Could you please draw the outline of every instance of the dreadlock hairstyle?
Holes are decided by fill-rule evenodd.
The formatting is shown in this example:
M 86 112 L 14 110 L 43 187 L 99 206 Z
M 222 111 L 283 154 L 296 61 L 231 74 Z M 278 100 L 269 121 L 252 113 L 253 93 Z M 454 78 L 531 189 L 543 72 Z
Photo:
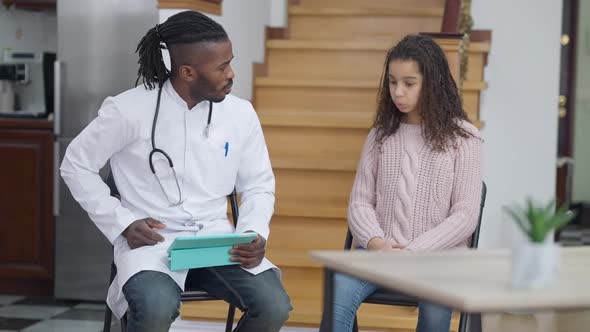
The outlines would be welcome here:
M 423 77 L 422 85 L 418 105 L 422 121 L 423 134 L 426 142 L 436 151 L 444 151 L 450 146 L 456 146 L 456 137 L 468 137 L 472 135 L 460 126 L 460 120 L 468 120 L 463 108 L 457 86 L 451 75 L 446 56 L 442 50 L 432 38 L 422 35 L 408 35 L 388 51 L 385 62 L 382 82 L 377 101 L 377 113 L 373 126 L 376 130 L 376 140 L 379 147 L 385 139 L 397 131 L 404 114 L 393 103 L 389 87 L 389 64 L 396 60 L 416 62 Z
M 161 85 L 170 77 L 171 73 L 165 66 L 162 55 L 161 49 L 167 49 L 176 44 L 185 44 L 199 42 L 215 42 L 228 39 L 227 34 L 221 25 L 208 17 L 196 11 L 184 11 L 169 17 L 163 24 L 157 24 L 154 28 L 150 29 L 138 44 L 136 51 L 139 55 L 139 67 L 137 79 L 135 85 L 137 85 L 141 77 L 146 88 L 151 89 Z

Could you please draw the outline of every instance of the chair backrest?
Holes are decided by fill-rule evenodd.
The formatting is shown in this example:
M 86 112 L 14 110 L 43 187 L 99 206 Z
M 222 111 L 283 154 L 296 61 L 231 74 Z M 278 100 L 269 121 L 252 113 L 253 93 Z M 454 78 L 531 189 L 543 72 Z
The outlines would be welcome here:
M 230 202 L 233 223 L 235 228 L 237 225 L 239 214 L 238 204 L 237 199 L 237 195 L 235 187 L 231 194 L 227 196 Z M 120 198 L 120 194 L 117 188 L 112 172 L 109 173 L 105 182 L 109 188 L 111 193 L 111 196 L 115 197 Z
M 477 226 L 471 238 L 470 245 L 471 248 L 477 248 L 478 246 L 480 230 L 483 211 L 485 204 L 486 197 L 487 193 L 487 187 L 485 182 L 483 182 L 482 185 L 480 208 Z M 346 250 L 350 250 L 352 245 L 353 238 L 349 228 L 348 229 L 345 242 L 344 249 Z
M 471 239 L 470 246 L 472 248 L 477 248 L 478 246 L 479 238 L 481 223 L 487 192 L 487 187 L 485 182 L 483 182 L 482 185 L 480 208 L 478 222 L 477 226 L 473 234 Z
M 116 186 L 116 185 L 112 172 L 109 172 L 109 173 L 105 182 L 109 188 L 110 190 L 111 196 L 119 198 L 120 196 L 120 194 Z

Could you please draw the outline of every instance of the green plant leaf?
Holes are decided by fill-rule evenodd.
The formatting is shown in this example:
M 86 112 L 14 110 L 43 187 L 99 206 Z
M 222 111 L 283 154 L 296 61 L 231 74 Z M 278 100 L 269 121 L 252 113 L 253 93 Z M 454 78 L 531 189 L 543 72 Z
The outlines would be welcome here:
M 530 241 L 539 243 L 544 242 L 546 238 L 553 230 L 557 230 L 564 226 L 572 220 L 575 215 L 564 206 L 556 210 L 556 204 L 555 200 L 551 200 L 547 204 L 541 205 L 535 204 L 532 199 L 527 198 L 524 209 L 516 208 L 504 208 L 515 221 L 524 234 L 528 236 Z
M 560 207 L 555 214 L 552 221 L 552 228 L 556 230 L 557 230 L 568 224 L 575 217 L 575 213 L 572 213 L 574 212 L 568 210 L 565 205 L 561 207 Z
M 523 233 L 530 239 L 531 239 L 531 235 L 530 224 L 523 214 L 517 208 L 513 208 L 505 207 L 505 211 L 509 213 Z
M 555 200 L 551 200 L 547 205 L 543 211 L 544 215 L 549 217 L 553 215 L 555 212 Z
M 543 213 L 543 209 L 535 207 L 533 202 L 529 199 L 528 203 L 529 211 L 529 216 L 531 224 L 531 240 L 534 242 L 543 242 L 547 233 L 546 219 Z

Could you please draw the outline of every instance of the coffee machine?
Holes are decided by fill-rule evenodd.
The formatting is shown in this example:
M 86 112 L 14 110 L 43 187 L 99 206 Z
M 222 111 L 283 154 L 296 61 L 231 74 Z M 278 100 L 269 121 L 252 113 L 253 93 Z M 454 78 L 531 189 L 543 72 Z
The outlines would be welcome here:
M 19 117 L 33 117 L 44 118 L 49 116 L 53 111 L 54 64 L 56 57 L 55 53 L 18 52 L 18 51 L 5 50 L 2 59 L 0 59 L 0 116 Z

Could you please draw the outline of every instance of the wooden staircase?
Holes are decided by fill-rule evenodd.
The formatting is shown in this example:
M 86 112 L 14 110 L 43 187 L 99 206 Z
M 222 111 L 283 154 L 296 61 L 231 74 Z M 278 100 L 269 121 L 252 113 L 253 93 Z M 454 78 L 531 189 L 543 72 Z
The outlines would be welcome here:
M 291 0 L 289 7 L 289 26 L 279 37 L 266 40 L 266 64 L 255 66 L 254 101 L 264 132 L 276 178 L 276 203 L 267 253 L 267 257 L 282 269 L 284 284 L 292 300 L 293 308 L 288 324 L 302 326 L 318 326 L 321 318 L 323 269 L 306 255 L 309 250 L 343 248 L 347 225 L 347 210 L 348 200 L 363 143 L 374 118 L 377 94 L 383 69 L 386 50 L 408 33 L 441 31 L 445 0 Z M 362 328 L 390 331 L 414 331 L 418 311 L 414 308 L 369 305 L 364 304 L 359 313 L 359 322 Z M 479 93 L 487 86 L 483 80 L 483 68 L 490 43 L 471 42 L 468 51 L 470 61 L 462 91 L 466 112 L 479 127 Z M 224 320 L 227 308 L 225 304 L 206 302 L 183 304 L 182 315 L 186 318 Z M 459 80 L 461 39 L 437 39 L 449 59 L 455 79 Z M 459 322 L 455 314 L 454 326 Z

